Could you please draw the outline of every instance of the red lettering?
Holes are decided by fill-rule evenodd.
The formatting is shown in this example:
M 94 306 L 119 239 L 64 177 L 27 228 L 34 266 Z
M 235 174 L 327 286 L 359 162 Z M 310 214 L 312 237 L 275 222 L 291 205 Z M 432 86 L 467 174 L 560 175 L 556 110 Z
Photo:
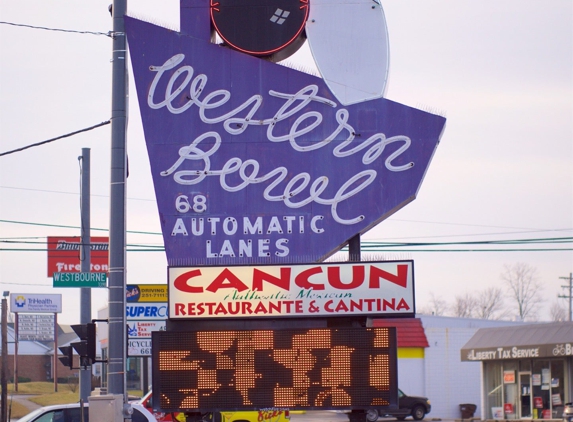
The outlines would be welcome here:
M 348 308 L 345 303 L 345 302 L 341 300 L 338 304 L 335 309 L 336 312 L 345 311 L 343 312 L 348 312 Z
M 186 315 L 185 310 L 185 305 L 181 303 L 176 303 L 175 306 L 175 315 Z
M 295 301 L 295 312 L 298 313 L 303 313 L 303 305 L 302 301 L 298 300 L 299 301 Z
M 314 284 L 309 281 L 309 279 L 312 275 L 322 273 L 322 267 L 314 267 L 303 271 L 295 277 L 295 284 L 300 287 L 304 289 L 325 290 L 325 286 L 320 284 Z
M 281 303 L 280 301 L 276 303 L 270 302 L 269 303 L 269 313 L 273 313 L 273 311 L 275 311 L 279 313 L 281 312 Z
M 333 301 L 332 300 L 328 300 L 324 305 L 324 307 L 325 311 L 330 312 L 334 312 L 334 310 L 332 308 Z
M 267 313 L 267 309 L 266 308 L 262 302 L 259 302 L 256 307 L 254 313 L 256 314 L 261 313 L 265 314 Z
M 174 287 L 179 290 L 184 292 L 191 293 L 203 293 L 203 287 L 195 287 L 191 286 L 186 282 L 190 279 L 201 275 L 201 270 L 197 269 L 182 274 L 174 280 Z
M 371 288 L 380 289 L 380 278 L 384 279 L 397 285 L 405 288 L 407 287 L 408 265 L 397 265 L 397 275 L 392 274 L 374 266 L 370 266 L 370 270 L 369 287 Z
M 404 309 L 409 310 L 410 308 L 404 299 L 401 299 L 398 305 L 397 310 L 401 310 Z
M 224 315 L 228 313 L 226 308 L 225 308 L 224 304 L 220 303 L 219 303 L 216 308 L 214 312 L 215 315 L 223 314 Z
M 280 267 L 280 277 L 276 277 L 270 274 L 264 272 L 254 267 L 253 274 L 253 291 L 263 291 L 263 282 L 266 281 L 280 288 L 285 290 L 289 290 L 290 284 L 291 268 L 284 268 Z
M 350 303 L 350 311 L 362 311 L 363 309 L 363 304 L 362 300 L 357 301 L 351 300 Z
M 227 288 L 235 289 L 240 292 L 248 289 L 248 287 L 231 271 L 226 267 L 213 281 L 205 290 L 215 293 L 220 289 Z
M 390 302 L 385 299 L 383 299 L 383 311 L 385 311 L 389 308 L 393 310 L 396 310 L 396 302 L 395 304 L 396 299 L 392 297 L 391 302 Z
M 348 290 L 355 289 L 362 285 L 365 279 L 365 269 L 363 265 L 359 266 L 352 266 L 352 281 L 348 284 L 343 283 L 340 277 L 340 266 L 334 266 L 328 267 L 327 272 L 329 283 L 332 287 L 342 290 Z

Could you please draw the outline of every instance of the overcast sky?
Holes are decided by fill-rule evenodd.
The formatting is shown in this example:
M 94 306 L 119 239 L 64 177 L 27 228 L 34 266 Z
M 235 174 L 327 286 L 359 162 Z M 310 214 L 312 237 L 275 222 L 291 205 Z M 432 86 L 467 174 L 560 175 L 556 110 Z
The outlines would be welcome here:
M 447 116 L 446 128 L 416 200 L 362 237 L 366 240 L 421 242 L 444 242 L 573 237 L 573 3 L 569 0 L 492 0 L 479 2 L 462 0 L 382 0 L 390 39 L 390 73 L 385 98 Z M 54 289 L 47 275 L 46 236 L 79 236 L 80 215 L 78 158 L 82 148 L 91 148 L 91 236 L 106 236 L 109 222 L 110 129 L 106 127 L 0 158 L 0 289 L 14 293 L 63 293 L 64 301 L 60 322 L 71 324 L 79 322 L 79 289 Z M 111 39 L 105 36 L 40 30 L 0 24 L 0 153 L 92 126 L 110 118 L 111 92 Z M 418 307 L 428 304 L 431 294 L 452 303 L 456 296 L 500 285 L 503 266 L 523 262 L 535 267 L 545 288 L 539 299 L 540 317 L 548 319 L 550 305 L 566 292 L 562 287 L 573 268 L 572 242 L 561 245 L 513 245 L 512 249 L 547 249 L 559 247 L 569 251 L 501 251 L 502 246 L 487 247 L 498 251 L 448 252 L 453 246 L 433 246 L 434 252 L 399 251 L 384 257 L 415 260 L 416 299 Z M 134 86 L 131 78 L 128 142 L 129 165 L 127 230 L 150 234 L 127 234 L 127 244 L 161 245 L 160 227 Z M 112 27 L 107 0 L 76 1 L 70 0 L 0 0 L 0 21 L 59 29 L 107 33 Z M 127 257 L 127 283 L 165 283 L 167 262 L 162 252 L 128 252 Z M 178 28 L 178 0 L 130 0 L 127 6 L 133 15 Z M 107 290 L 92 290 L 92 313 L 107 305 Z M 292 61 L 306 67 L 314 66 L 305 47 Z

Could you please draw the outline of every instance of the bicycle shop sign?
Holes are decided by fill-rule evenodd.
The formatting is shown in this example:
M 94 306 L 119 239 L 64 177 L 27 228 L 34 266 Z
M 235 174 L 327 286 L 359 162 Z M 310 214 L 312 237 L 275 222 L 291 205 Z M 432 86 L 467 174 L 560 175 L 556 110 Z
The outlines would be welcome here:
M 556 344 L 551 344 L 524 346 L 516 346 L 489 348 L 462 349 L 461 354 L 462 361 L 476 361 L 499 360 L 534 358 L 541 358 L 565 356 L 573 356 L 573 343 L 558 343 Z

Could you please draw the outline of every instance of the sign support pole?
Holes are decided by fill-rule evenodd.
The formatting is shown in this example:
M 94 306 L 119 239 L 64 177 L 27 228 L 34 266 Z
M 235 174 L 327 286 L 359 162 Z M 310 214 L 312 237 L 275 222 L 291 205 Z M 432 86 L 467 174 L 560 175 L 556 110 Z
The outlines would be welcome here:
M 126 323 L 125 304 L 126 300 L 125 265 L 125 213 L 126 157 L 126 139 L 127 117 L 126 84 L 127 75 L 126 62 L 127 57 L 124 18 L 127 6 L 127 0 L 114 0 L 112 5 L 113 31 L 112 76 L 111 156 L 110 199 L 109 276 L 109 327 L 108 394 L 123 395 L 124 403 L 128 402 L 125 388 L 126 382 Z
M 90 197 L 90 148 L 82 148 L 82 155 L 77 159 L 81 160 L 81 233 L 80 250 L 81 272 L 90 272 L 91 260 L 91 253 L 90 236 L 91 228 Z M 86 324 L 91 322 L 91 288 L 80 288 L 80 324 Z M 81 368 L 79 372 L 80 395 L 80 399 L 87 403 L 88 398 L 91 393 L 91 368 Z
M 58 392 L 58 372 L 57 368 L 58 360 L 58 326 L 57 313 L 54 313 L 54 345 L 53 368 L 54 388 L 54 392 Z

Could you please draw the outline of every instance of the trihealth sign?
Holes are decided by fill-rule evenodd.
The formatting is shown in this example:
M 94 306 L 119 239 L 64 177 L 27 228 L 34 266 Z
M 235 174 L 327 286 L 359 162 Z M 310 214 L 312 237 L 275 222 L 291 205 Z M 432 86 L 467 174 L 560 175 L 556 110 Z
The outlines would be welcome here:
M 22 312 L 35 313 L 62 313 L 62 294 L 36 294 L 14 293 L 10 295 L 11 312 L 18 313 Z
M 231 267 L 169 268 L 169 313 L 171 319 L 206 318 L 312 316 L 392 315 L 413 316 L 415 312 L 413 262 L 409 261 L 373 262 L 302 265 Z
M 126 27 L 138 96 L 169 266 L 275 264 L 319 261 L 336 252 L 353 237 L 372 228 L 415 198 L 445 125 L 443 117 L 380 98 L 342 106 L 323 79 L 210 43 L 209 1 L 181 1 L 184 26 L 194 33 L 186 35 L 132 18 L 126 18 Z M 372 69 L 373 79 L 380 69 Z M 374 1 L 369 9 L 378 7 Z

